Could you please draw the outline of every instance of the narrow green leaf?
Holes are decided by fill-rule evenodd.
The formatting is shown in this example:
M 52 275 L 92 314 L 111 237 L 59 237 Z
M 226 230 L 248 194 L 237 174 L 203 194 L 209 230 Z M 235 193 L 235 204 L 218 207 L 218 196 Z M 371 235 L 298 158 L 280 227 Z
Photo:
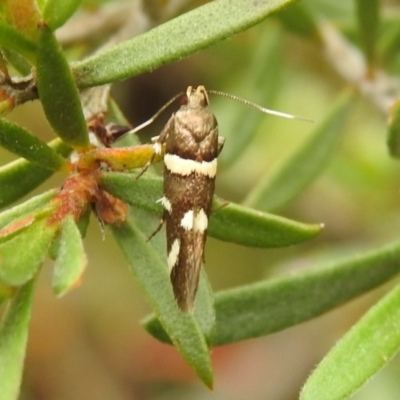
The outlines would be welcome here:
M 246 205 L 263 210 L 275 210 L 291 201 L 297 195 L 317 176 L 327 162 L 330 156 L 335 149 L 348 114 L 353 98 L 353 92 L 347 91 L 341 95 L 333 107 L 330 113 L 305 142 L 288 160 L 286 160 L 257 185 L 250 193 L 244 202 Z
M 1 393 L 1 400 L 17 400 L 20 388 L 28 334 L 29 323 L 31 314 L 33 291 L 35 284 L 35 280 L 31 280 L 19 289 L 8 305 L 4 314 L 0 328 L 0 371 Z
M 200 282 L 196 299 L 195 308 L 194 312 L 206 337 L 208 343 L 210 347 L 213 345 L 213 335 L 214 335 L 216 319 L 213 294 L 209 283 L 205 273 L 202 271 Z M 149 333 L 162 342 L 168 344 L 172 344 L 172 343 L 168 335 L 154 314 L 152 314 L 142 320 L 142 324 Z
M 110 172 L 102 174 L 101 184 L 104 189 L 122 200 L 137 207 L 156 214 L 160 216 L 162 215 L 162 207 L 155 202 L 163 196 L 162 180 L 160 177 L 146 174 L 138 179 L 136 179 L 137 174 L 133 173 L 121 173 Z
M 37 83 L 40 97 L 46 116 L 56 133 L 68 144 L 74 148 L 78 149 L 84 149 L 89 147 L 89 141 L 86 123 L 79 98 L 79 94 L 70 71 L 68 63 L 64 56 L 61 48 L 54 35 L 46 25 L 39 26 L 37 57 Z
M 214 303 L 214 296 L 209 281 L 203 269 L 200 275 L 199 287 L 196 296 L 194 314 L 199 323 L 209 345 L 212 343 L 212 338 L 214 333 L 216 318 Z
M 321 232 L 323 226 L 317 225 L 305 224 L 274 215 L 260 212 L 232 203 L 227 202 L 214 196 L 213 210 L 208 231 L 209 235 L 218 239 L 248 246 L 267 248 L 286 246 L 302 242 L 311 239 Z M 136 181 L 135 175 L 120 173 L 105 173 L 102 178 L 102 184 L 107 191 L 130 204 L 162 216 L 162 206 L 155 201 L 162 197 L 162 180 L 157 177 L 142 177 Z
M 357 323 L 336 345 L 322 361 L 307 381 L 301 393 L 300 400 L 335 400 L 346 399 L 389 362 L 389 361 L 400 348 L 400 286 L 397 286 L 378 303 L 369 310 Z
M 311 39 L 315 39 L 319 37 L 319 31 L 318 24 L 314 16 L 310 11 L 306 5 L 302 2 L 303 3 L 297 3 L 290 7 L 285 9 L 277 14 L 277 18 L 281 21 L 286 28 L 294 33 Z
M 400 15 L 396 14 L 392 15 L 390 19 L 384 19 L 382 22 L 382 32 L 379 32 L 379 46 L 376 52 L 378 53 L 380 60 L 385 60 L 381 63 L 388 65 L 397 58 L 399 53 L 400 47 Z
M 47 0 L 44 7 L 43 12 L 43 16 L 44 20 L 48 26 L 50 26 L 53 31 L 61 26 L 68 20 L 81 4 L 81 0 L 65 0 L 61 1 L 57 0 Z
M 314 270 L 266 282 L 257 283 L 246 287 L 228 290 L 216 295 L 217 322 L 215 336 L 215 344 L 220 345 L 271 333 L 313 318 L 385 282 L 400 272 L 400 242 L 395 242 L 379 249 L 354 255 L 343 260 L 334 262 L 326 267 L 321 266 Z
M 1 282 L 0 283 L 0 305 L 5 301 L 11 298 L 15 293 L 16 289 L 8 285 L 6 285 Z
M 271 280 L 248 285 L 215 293 L 215 303 L 217 320 L 213 340 L 213 346 L 228 344 L 273 333 L 316 317 L 382 284 L 400 272 L 400 242 L 396 242 L 378 249 L 351 256 L 343 260 L 336 261 L 327 266 L 318 266 L 313 270 Z M 168 338 L 156 318 L 146 322 L 146 328 L 149 332 L 162 341 L 168 343 Z
M 21 127 L 4 119 L 0 119 L 0 145 L 13 153 L 45 168 L 57 171 L 63 169 L 66 165 L 66 160 L 44 142 Z
M 88 208 L 86 211 L 79 220 L 78 222 L 77 220 L 77 226 L 79 230 L 80 234 L 82 238 L 85 238 L 90 221 L 90 217 L 92 212 L 91 208 Z
M 154 314 L 150 314 L 150 315 L 144 318 L 141 322 L 142 325 L 147 331 L 150 334 L 159 341 L 166 344 L 172 345 L 171 339 L 170 338 L 163 327 L 160 322 Z M 210 348 L 213 346 L 213 342 L 209 343 Z
M 280 86 L 280 79 L 283 68 L 282 67 L 282 31 L 275 25 L 265 25 L 262 31 L 259 35 L 252 57 L 246 69 L 246 74 L 235 87 L 228 89 L 234 93 L 239 93 L 242 98 L 250 99 L 255 103 L 266 106 L 271 104 L 277 93 Z M 226 138 L 226 144 L 218 159 L 218 164 L 225 168 L 234 163 L 242 155 L 246 148 L 250 145 L 259 125 L 265 120 L 266 115 L 256 110 L 254 110 L 242 104 L 224 99 L 220 106 L 216 110 L 216 115 L 220 123 L 220 134 Z
M 390 110 L 390 118 L 388 128 L 388 145 L 391 156 L 396 158 L 400 158 L 400 100 L 396 100 L 396 101 L 392 106 Z
M 37 187 L 51 176 L 54 172 L 46 168 L 40 167 L 30 162 L 23 159 L 19 159 L 4 166 L 0 167 L 0 208 L 6 206 L 19 199 Z M 66 157 L 70 154 L 71 148 L 58 139 L 57 139 L 48 144 L 61 155 Z
M 195 317 L 189 313 L 184 313 L 179 310 L 175 301 L 165 260 L 163 260 L 150 244 L 146 242 L 147 237 L 139 228 L 133 219 L 121 227 L 111 227 L 116 239 L 127 259 L 131 270 L 145 294 L 146 297 L 178 351 L 199 377 L 209 388 L 213 386 L 212 366 L 208 347 L 204 336 Z
M 370 0 L 366 1 L 362 0 L 356 0 L 357 17 L 360 33 L 361 41 L 366 61 L 372 75 L 376 59 L 376 46 L 379 23 L 379 0 Z
M 24 284 L 32 278 L 43 263 L 56 230 L 55 226 L 48 226 L 46 218 L 33 223 L 25 229 L 19 234 L 13 236 L 9 239 L 0 243 L 0 280 L 5 283 L 10 285 L 19 286 Z
M 53 286 L 53 290 L 56 295 L 60 297 L 75 286 L 79 281 L 87 264 L 87 261 L 80 232 L 72 216 L 69 216 L 63 221 L 60 232 L 57 249 L 56 248 L 57 255 L 54 266 Z
M 109 97 L 107 103 L 108 113 L 107 118 L 108 116 L 108 121 L 112 121 L 121 125 L 129 125 L 129 122 L 120 108 L 116 101 L 111 97 Z M 140 144 L 139 136 L 135 135 L 128 135 L 128 137 L 135 143 L 129 144 L 132 145 L 136 145 Z
M 33 197 L 27 201 L 23 203 L 9 209 L 1 213 L 0 214 L 0 229 L 1 229 L 10 223 L 16 220 L 26 216 L 44 207 L 57 193 L 57 189 L 53 189 L 41 194 Z
M 32 64 L 28 62 L 26 58 L 25 58 L 20 54 L 15 51 L 11 50 L 7 48 L 2 48 L 1 50 L 8 63 L 14 67 L 21 75 L 29 75 L 32 69 Z
M 0 46 L 13 50 L 23 55 L 32 62 L 35 60 L 35 52 L 36 48 L 35 44 L 27 39 L 16 30 L 9 25 L 5 23 L 5 21 L 0 19 Z
M 265 248 L 282 247 L 300 243 L 313 238 L 321 232 L 323 225 L 315 224 L 306 224 L 275 215 L 261 212 L 233 203 L 229 203 L 214 196 L 213 210 L 215 210 L 211 216 L 209 228 L 209 235 L 218 239 L 247 246 Z
M 120 80 L 154 69 L 166 63 L 182 58 L 225 39 L 258 23 L 272 13 L 289 4 L 293 0 L 261 0 L 250 2 L 246 0 L 215 0 L 184 14 L 141 35 L 95 55 L 74 65 L 73 72 L 79 87 L 93 86 Z

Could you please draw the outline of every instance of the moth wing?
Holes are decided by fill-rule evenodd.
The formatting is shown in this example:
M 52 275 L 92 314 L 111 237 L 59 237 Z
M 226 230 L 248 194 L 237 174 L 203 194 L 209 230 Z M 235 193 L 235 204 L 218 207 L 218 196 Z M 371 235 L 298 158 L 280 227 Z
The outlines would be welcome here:
M 192 235 L 192 247 L 193 251 L 191 253 L 189 263 L 192 270 L 188 286 L 188 300 L 189 310 L 193 308 L 198 286 L 200 273 L 201 268 L 204 261 L 204 250 L 206 238 L 206 231 L 198 231 L 195 226 Z M 198 215 L 199 214 L 195 214 L 195 222 Z
M 179 228 L 179 235 L 175 240 L 179 240 L 179 248 L 172 259 L 175 261 L 171 270 L 171 279 L 176 299 L 179 306 L 182 310 L 187 311 L 193 310 L 199 279 L 200 271 L 202 266 L 204 255 L 204 248 L 206 237 L 206 229 L 198 230 L 204 225 L 198 225 L 199 221 L 204 223 L 204 211 L 200 210 L 200 212 L 193 211 L 193 223 L 191 229 Z M 171 245 L 170 253 L 174 255 L 174 252 Z

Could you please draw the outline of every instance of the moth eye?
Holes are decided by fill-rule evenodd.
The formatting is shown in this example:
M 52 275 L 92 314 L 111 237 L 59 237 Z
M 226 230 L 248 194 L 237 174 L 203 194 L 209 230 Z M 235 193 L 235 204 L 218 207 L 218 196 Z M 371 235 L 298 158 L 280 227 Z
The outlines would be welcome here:
M 188 103 L 188 97 L 189 96 L 185 95 L 183 96 L 182 96 L 180 100 L 180 104 L 181 106 L 189 104 Z

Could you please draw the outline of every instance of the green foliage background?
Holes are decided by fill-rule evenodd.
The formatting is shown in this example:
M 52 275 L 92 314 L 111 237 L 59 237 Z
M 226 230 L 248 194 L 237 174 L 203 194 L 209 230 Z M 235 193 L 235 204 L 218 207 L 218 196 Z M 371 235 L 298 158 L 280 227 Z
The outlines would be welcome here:
M 397 156 L 396 112 L 392 114 L 390 149 L 387 144 L 388 109 L 376 104 L 378 95 L 362 93 L 362 83 L 350 81 L 351 59 L 348 70 L 338 70 L 333 60 L 326 55 L 326 45 L 315 26 L 323 17 L 351 49 L 350 53 L 335 53 L 338 60 L 362 51 L 371 71 L 381 70 L 396 80 L 400 71 L 398 49 L 400 13 L 397 2 L 339 2 L 332 0 L 303 0 L 268 18 L 256 26 L 190 56 L 137 76 L 114 86 L 113 95 L 133 126 L 143 122 L 176 93 L 191 85 L 203 84 L 208 88 L 235 94 L 266 106 L 314 120 L 313 125 L 299 120 L 287 120 L 265 115 L 229 100 L 211 96 L 211 108 L 219 120 L 220 134 L 228 138 L 220 159 L 216 194 L 225 199 L 307 223 L 323 223 L 325 227 L 318 237 L 302 244 L 278 249 L 254 249 L 209 238 L 206 250 L 206 271 L 214 292 L 300 272 L 309 269 L 317 274 L 333 264 L 343 265 L 356 254 L 360 259 L 378 249 L 386 249 L 365 275 L 365 281 L 391 257 L 393 265 L 382 283 L 398 270 L 399 182 L 399 161 L 389 155 Z M 213 349 L 212 356 L 215 372 L 215 387 L 212 393 L 199 382 L 174 349 L 158 342 L 139 326 L 139 321 L 151 311 L 108 230 L 104 240 L 96 223 L 92 223 L 84 241 L 89 262 L 82 285 L 58 301 L 51 291 L 52 262 L 46 262 L 36 286 L 21 399 L 188 399 L 297 399 L 304 383 L 317 364 L 335 344 L 369 309 L 399 283 L 397 278 L 318 318 L 271 335 Z M 297 297 L 289 282 L 275 281 L 278 300 L 271 299 L 267 314 L 256 314 L 254 326 L 264 317 L 271 333 L 290 325 L 275 320 L 274 309 L 286 313 L 300 301 L 306 310 L 321 307 L 329 294 L 337 289 L 333 279 L 313 291 L 308 281 Z M 391 399 L 398 397 L 400 364 L 397 355 L 385 369 L 353 396 L 356 400 Z M 54 138 L 39 102 L 22 104 L 6 117 L 17 122 L 47 142 Z M 156 26 L 176 14 L 196 8 L 206 2 L 149 0 L 141 14 Z M 104 32 L 100 30 L 82 42 L 64 44 L 64 49 L 70 60 L 80 60 L 93 43 L 105 41 Z M 398 341 L 398 326 L 389 318 L 397 316 L 399 303 L 393 290 L 388 324 L 384 332 Z M 108 13 L 119 2 L 87 0 L 82 5 L 85 12 L 96 12 L 96 6 L 102 5 Z M 336 280 L 343 293 L 356 293 L 352 279 L 362 282 L 362 274 Z M 34 192 L 39 193 L 62 184 L 63 175 L 57 174 Z M 165 121 L 160 119 L 142 134 L 143 141 L 157 134 Z M 79 61 L 72 67 L 78 84 L 84 86 L 93 84 L 91 75 L 86 82 L 78 72 L 82 65 Z M 144 229 L 150 233 L 157 224 L 157 217 L 143 215 Z M 305 399 L 330 399 L 323 389 L 315 393 L 310 389 Z M 0 148 L 2 165 L 16 158 Z M 397 81 L 390 84 L 393 101 L 400 94 Z M 382 325 L 379 319 L 371 332 L 365 332 L 366 343 Z M 162 233 L 153 239 L 156 247 L 164 246 Z M 51 21 L 57 27 L 65 19 L 62 13 Z M 350 354 L 363 339 L 356 337 L 354 346 L 348 345 Z M 380 23 L 374 32 L 378 4 L 380 8 Z M 308 319 L 296 311 L 292 321 Z M 235 336 L 231 328 L 224 332 L 218 337 Z M 385 360 L 387 348 L 378 352 L 378 356 Z M 71 21 L 82 16 L 79 10 Z M 366 347 L 366 352 L 371 355 L 375 351 Z

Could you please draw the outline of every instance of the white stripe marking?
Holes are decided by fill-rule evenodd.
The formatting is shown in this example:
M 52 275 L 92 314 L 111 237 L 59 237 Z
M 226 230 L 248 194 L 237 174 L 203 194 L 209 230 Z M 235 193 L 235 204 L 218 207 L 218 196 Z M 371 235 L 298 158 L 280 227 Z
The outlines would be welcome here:
M 198 174 L 207 176 L 213 179 L 216 175 L 217 167 L 217 158 L 209 162 L 205 161 L 199 162 L 192 160 L 188 159 L 184 159 L 176 155 L 172 154 L 166 154 L 164 157 L 164 163 L 167 169 L 172 173 L 178 174 L 184 176 L 189 175 L 194 172 Z
M 203 209 L 199 209 L 201 210 L 196 214 L 194 221 L 194 230 L 202 233 L 206 231 L 208 226 L 208 219 Z
M 194 225 L 194 214 L 193 210 L 188 210 L 184 215 L 180 223 L 181 226 L 186 230 L 192 230 Z
M 172 206 L 171 203 L 168 198 L 164 196 L 165 197 L 163 197 L 156 201 L 156 203 L 161 203 L 161 204 L 171 215 L 172 210 Z
M 176 238 L 172 245 L 170 252 L 168 255 L 167 264 L 168 264 L 169 272 L 171 272 L 172 268 L 176 265 L 178 260 L 180 249 L 180 240 Z
M 157 142 L 155 143 L 154 143 L 153 147 L 155 154 L 161 154 L 162 152 L 162 147 L 161 143 Z
M 208 226 L 208 218 L 206 214 L 203 209 L 199 209 L 201 210 L 199 212 L 195 214 L 193 210 L 190 210 L 185 213 L 181 221 L 180 225 L 186 230 L 192 230 L 197 231 L 202 233 L 206 231 Z

